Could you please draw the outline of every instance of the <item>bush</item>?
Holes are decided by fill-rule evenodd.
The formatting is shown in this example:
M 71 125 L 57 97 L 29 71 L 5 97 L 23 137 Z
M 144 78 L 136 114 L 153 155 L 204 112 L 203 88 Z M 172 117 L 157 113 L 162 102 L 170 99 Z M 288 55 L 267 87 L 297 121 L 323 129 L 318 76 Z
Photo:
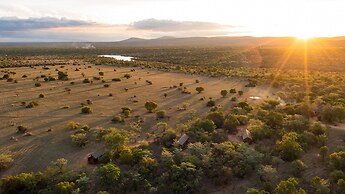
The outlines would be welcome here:
M 177 136 L 176 131 L 171 129 L 167 130 L 162 134 L 162 135 L 160 139 L 160 143 L 164 146 L 170 147 L 173 144 L 174 140 Z
M 120 123 L 124 122 L 124 119 L 119 115 L 117 115 L 113 117 L 112 121 L 115 123 Z
M 313 134 L 317 135 L 321 135 L 326 133 L 327 129 L 326 127 L 319 122 L 315 122 L 310 128 L 310 130 Z
M 237 130 L 237 126 L 241 125 L 239 121 L 235 115 L 230 114 L 228 115 L 227 115 L 224 121 L 223 128 L 224 129 L 230 132 L 233 132 Z
M 197 86 L 195 90 L 199 93 L 203 92 L 204 90 L 204 88 L 199 86 L 198 88 Z
M 18 127 L 17 125 L 17 133 L 24 133 L 28 131 L 28 127 L 23 125 L 19 125 Z
M 120 168 L 119 168 L 112 163 L 108 163 L 108 164 L 103 165 L 98 169 L 97 173 L 100 179 L 100 182 L 105 186 L 110 186 L 110 187 L 116 183 L 120 177 Z
M 45 97 L 44 94 L 39 94 L 39 98 L 44 98 Z
M 58 80 L 64 80 L 64 81 L 68 80 L 68 74 L 66 72 L 58 71 Z
M 236 94 L 236 92 L 237 94 L 236 89 L 232 88 L 233 89 L 230 89 L 229 93 L 231 93 Z
M 121 78 L 113 78 L 112 81 L 115 82 L 120 82 L 121 80 Z
M 280 154 L 282 159 L 286 161 L 292 161 L 298 158 L 300 158 L 299 157 L 303 151 L 302 147 L 301 146 L 297 141 L 298 138 L 296 133 L 295 132 L 291 132 L 284 135 L 283 136 L 281 141 L 277 141 L 276 146 L 277 144 L 277 149 Z
M 68 124 L 68 127 L 71 129 L 78 129 L 80 125 L 79 123 L 72 121 L 71 120 Z
M 87 78 L 86 77 L 83 81 L 83 83 L 90 83 L 91 81 Z
M 206 118 L 213 121 L 217 128 L 221 128 L 223 126 L 224 120 L 224 114 L 222 112 L 218 112 L 216 111 L 217 112 L 212 112 L 208 114 Z
M 207 103 L 206 106 L 211 107 L 215 106 L 216 104 L 214 100 L 210 99 Z
M 35 83 L 35 87 L 41 87 L 41 83 Z
M 156 117 L 159 118 L 165 118 L 166 114 L 166 111 L 164 110 L 160 110 L 156 112 Z
M 280 182 L 275 189 L 275 193 L 278 194 L 305 194 L 306 192 L 302 189 L 297 187 L 299 183 L 297 179 L 295 178 L 289 178 L 286 180 L 280 181 Z
M 91 107 L 87 106 L 84 106 L 83 108 L 82 106 L 81 113 L 85 114 L 89 114 L 93 112 Z
M 126 74 L 123 76 L 127 79 L 131 78 L 132 76 L 130 74 Z
M 249 122 L 248 130 L 251 134 L 253 138 L 254 141 L 258 140 L 262 140 L 262 139 L 271 137 L 272 133 L 271 129 L 264 123 L 262 121 L 254 119 L 251 119 Z
M 1 154 L 0 155 L 0 171 L 5 169 L 9 167 L 13 162 L 15 160 L 13 160 L 11 155 Z
M 38 106 L 38 102 L 36 101 L 32 101 L 28 104 L 27 104 L 25 108 L 32 108 L 36 106 Z
M 79 133 L 71 135 L 72 142 L 78 146 L 82 147 L 85 146 L 88 140 L 86 134 L 87 133 Z
M 335 152 L 330 155 L 329 158 L 330 165 L 333 169 L 345 171 L 345 151 L 341 151 L 339 152 Z
M 228 93 L 228 91 L 226 90 L 221 90 L 220 95 L 221 93 L 222 97 L 226 97 Z
M 242 91 L 238 91 L 238 95 L 241 96 L 245 93 Z
M 212 120 L 208 119 L 203 119 L 199 120 L 196 124 L 196 127 L 200 129 L 204 129 L 202 130 L 209 132 L 215 131 L 213 130 L 216 129 L 216 125 L 215 124 Z
M 149 111 L 147 112 L 152 113 L 158 106 L 158 104 L 152 101 L 147 101 L 144 106 L 145 106 L 145 108 Z
M 308 168 L 307 167 L 303 162 L 304 161 L 298 160 L 296 160 L 292 162 L 291 165 L 291 170 L 292 174 L 296 177 L 301 177 L 303 172 L 304 171 Z

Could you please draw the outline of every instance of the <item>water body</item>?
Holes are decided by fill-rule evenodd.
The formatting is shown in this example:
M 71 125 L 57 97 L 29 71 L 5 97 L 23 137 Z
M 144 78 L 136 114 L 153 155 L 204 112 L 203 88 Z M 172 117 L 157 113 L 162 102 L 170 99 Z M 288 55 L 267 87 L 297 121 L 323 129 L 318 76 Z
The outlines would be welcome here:
M 116 55 L 99 55 L 99 57 L 106 57 L 113 58 L 117 60 L 127 61 L 131 61 L 135 58 L 133 57 L 128 56 Z

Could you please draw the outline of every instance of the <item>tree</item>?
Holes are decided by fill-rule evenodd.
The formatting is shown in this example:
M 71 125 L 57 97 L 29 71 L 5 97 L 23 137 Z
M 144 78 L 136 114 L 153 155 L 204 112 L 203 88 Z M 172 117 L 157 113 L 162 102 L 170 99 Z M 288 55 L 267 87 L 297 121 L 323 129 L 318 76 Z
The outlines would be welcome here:
M 335 169 L 345 171 L 345 151 L 341 151 L 339 152 L 335 152 L 330 155 L 329 158 L 330 161 L 329 161 L 332 168 Z
M 156 112 L 156 117 L 159 118 L 165 118 L 166 114 L 166 111 L 164 110 L 160 110 Z
M 152 101 L 147 101 L 145 104 L 145 108 L 147 109 L 149 113 L 152 113 L 158 106 L 158 104 Z
M 0 186 L 0 190 L 2 194 L 14 194 L 18 193 L 22 194 L 27 193 L 38 193 L 38 190 L 48 186 L 46 184 L 47 181 L 42 174 L 42 173 L 23 173 L 13 176 L 8 176 L 2 179 L 1 182 Z
M 321 178 L 317 176 L 312 178 L 312 182 L 311 182 L 314 192 L 312 193 L 319 194 L 329 194 L 330 192 L 329 185 L 329 181 L 324 179 L 321 179 Z
M 73 192 L 73 188 L 75 184 L 76 183 L 65 181 L 61 182 L 60 182 L 56 185 L 60 194 L 72 194 Z
M 56 166 L 62 174 L 63 171 L 63 169 L 67 164 L 68 162 L 69 161 L 64 158 L 59 158 L 61 159 L 58 159 L 54 162 L 51 163 Z
M 208 114 L 206 118 L 213 121 L 217 128 L 221 128 L 223 126 L 224 120 L 224 114 L 221 112 L 215 111 L 217 112 L 212 112 Z
M 307 169 L 307 166 L 303 163 L 304 162 L 300 160 L 296 160 L 292 162 L 291 165 L 292 174 L 297 177 L 301 177 L 303 172 Z
M 276 144 L 277 147 L 276 147 L 279 152 L 282 159 L 286 161 L 291 161 L 297 159 L 303 151 L 302 147 L 301 146 L 297 141 L 297 133 L 293 132 L 288 133 L 284 134 L 281 141 L 277 141 Z
M 216 127 L 215 123 L 212 120 L 208 119 L 203 119 L 199 120 L 196 124 L 197 128 L 202 129 L 205 131 L 209 132 L 213 132 L 212 131 L 217 128 Z
M 232 93 L 236 93 L 236 89 L 232 88 L 232 90 L 231 88 L 229 92 Z
M 223 128 L 224 129 L 230 132 L 233 132 L 237 130 L 237 126 L 241 125 L 240 124 L 240 123 L 236 116 L 232 114 L 228 114 L 230 115 L 227 115 L 224 121 Z
M 320 149 L 320 156 L 323 162 L 324 161 L 325 161 L 327 156 L 328 150 L 329 150 L 327 146 L 322 146 Z
M 97 173 L 100 178 L 101 182 L 104 186 L 111 186 L 115 184 L 118 180 L 120 177 L 120 168 L 119 168 L 112 163 L 108 163 L 104 165 L 103 165 L 98 169 Z
M 221 93 L 222 97 L 226 97 L 228 93 L 228 91 L 226 90 L 221 90 L 220 95 Z
M 9 167 L 13 162 L 14 161 L 11 155 L 4 154 L 0 154 L 0 171 L 5 169 Z
M 204 88 L 199 86 L 198 88 L 197 86 L 195 90 L 199 93 L 203 92 L 204 90 Z
M 284 181 L 284 180 L 279 183 L 276 188 L 275 191 L 276 194 L 306 194 L 306 192 L 302 189 L 297 187 L 299 183 L 297 179 L 295 178 L 288 178 L 288 179 Z
M 327 129 L 326 127 L 319 122 L 315 122 L 310 128 L 310 130 L 313 134 L 317 135 L 321 135 L 326 133 Z
M 171 129 L 168 129 L 170 130 L 166 130 L 165 133 L 164 131 L 160 139 L 160 143 L 163 145 L 168 147 L 172 145 L 174 140 L 175 138 L 176 140 L 177 135 L 175 130 Z
M 86 135 L 86 133 L 79 133 L 71 135 L 72 142 L 76 144 L 76 145 L 81 147 L 85 146 L 88 141 L 88 139 Z
M 126 135 L 119 133 L 110 133 L 104 137 L 106 145 L 107 145 L 109 149 L 114 150 L 116 152 L 118 152 L 122 150 L 127 142 L 128 142 L 128 139 Z
M 83 106 L 81 110 L 82 113 L 85 114 L 89 114 L 93 112 L 92 108 L 88 106 Z
M 271 129 L 264 123 L 262 121 L 255 119 L 251 119 L 249 122 L 248 128 L 247 128 L 249 132 L 250 132 L 254 140 L 254 141 L 259 140 L 266 138 L 267 138 L 271 137 L 272 133 Z

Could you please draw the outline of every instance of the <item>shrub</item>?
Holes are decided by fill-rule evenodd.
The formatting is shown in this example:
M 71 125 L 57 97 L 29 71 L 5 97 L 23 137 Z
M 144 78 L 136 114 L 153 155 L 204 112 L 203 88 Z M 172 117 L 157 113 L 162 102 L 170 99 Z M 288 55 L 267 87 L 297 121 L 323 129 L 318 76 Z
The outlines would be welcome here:
M 149 111 L 147 112 L 152 113 L 158 106 L 158 104 L 152 101 L 147 101 L 144 106 L 145 106 L 145 108 Z
M 339 152 L 335 152 L 330 155 L 329 158 L 330 165 L 333 169 L 345 171 L 345 151 L 341 151 Z
M 112 121 L 115 123 L 119 123 L 124 122 L 124 119 L 119 115 L 117 115 L 113 117 Z
M 165 131 L 162 135 L 160 139 L 160 143 L 164 146 L 170 147 L 173 144 L 174 140 L 177 136 L 176 131 L 171 129 L 169 129 Z
M 324 161 L 325 161 L 327 156 L 328 150 L 329 150 L 327 146 L 322 146 L 320 149 L 320 156 L 323 162 Z
M 44 98 L 45 97 L 44 94 L 39 94 L 39 98 Z
M 262 139 L 271 137 L 272 133 L 272 132 L 266 124 L 259 120 L 253 119 L 252 118 L 249 122 L 248 130 L 251 134 L 254 140 L 260 140 Z
M 238 91 L 238 95 L 241 96 L 245 93 L 242 91 Z
M 295 178 L 289 178 L 286 180 L 280 181 L 280 182 L 275 189 L 275 193 L 280 194 L 293 194 L 291 193 L 298 194 L 305 194 L 306 192 L 301 188 L 297 188 L 297 187 L 299 183 L 297 179 Z
M 215 123 L 212 120 L 208 119 L 203 119 L 199 120 L 196 124 L 197 128 L 202 129 L 205 131 L 210 132 L 215 131 L 213 130 L 217 128 L 216 127 Z
M 229 93 L 238 93 L 235 91 L 237 90 L 233 88 L 231 89 L 230 89 Z
M 303 172 L 304 171 L 308 168 L 307 167 L 303 162 L 304 161 L 298 160 L 296 160 L 291 163 L 291 168 L 292 174 L 296 177 L 301 177 Z
M 58 71 L 58 80 L 64 80 L 64 81 L 68 80 L 68 74 L 66 72 Z
M 232 101 L 234 102 L 237 101 L 237 97 L 232 97 L 231 100 Z
M 23 125 L 19 125 L 18 127 L 17 125 L 17 133 L 24 133 L 28 131 L 28 127 Z
M 228 131 L 231 132 L 237 131 L 236 130 L 238 125 L 239 127 L 240 123 L 236 116 L 231 114 L 230 114 L 228 115 L 227 115 L 224 121 L 223 128 Z
M 303 150 L 301 146 L 297 141 L 298 138 L 296 133 L 295 132 L 291 132 L 284 135 L 283 136 L 281 141 L 277 141 L 276 146 L 277 144 L 277 149 L 280 154 L 282 159 L 286 161 L 291 161 L 296 159 L 300 156 L 303 151 Z
M 321 135 L 326 133 L 327 129 L 326 127 L 319 122 L 315 122 L 310 128 L 310 130 L 313 134 L 317 135 Z
M 197 86 L 195 90 L 199 93 L 203 92 L 204 90 L 204 88 L 199 86 L 198 88 Z
M 110 84 L 104 84 L 104 87 L 110 87 Z
M 108 163 L 104 165 L 103 165 L 98 169 L 97 173 L 100 179 L 100 182 L 105 186 L 111 186 L 115 184 L 118 180 L 120 177 L 120 168 L 119 168 L 112 163 Z
M 91 81 L 87 78 L 86 77 L 83 81 L 83 83 L 90 83 Z
M 35 87 L 41 87 L 41 83 L 35 83 Z
M 71 120 L 68 124 L 68 127 L 71 129 L 78 129 L 80 125 L 79 123 L 72 121 Z
M 224 120 L 224 114 L 221 112 L 215 111 L 217 112 L 212 112 L 208 114 L 206 118 L 213 121 L 217 128 L 221 128 L 223 126 Z
M 84 106 L 83 108 L 82 106 L 81 113 L 85 114 L 89 114 L 92 113 L 92 108 L 88 106 Z
M 78 146 L 82 147 L 85 146 L 88 140 L 86 134 L 87 133 L 79 133 L 71 135 L 72 142 Z
M 14 160 L 13 160 L 11 155 L 4 154 L 0 154 L 0 173 L 2 169 L 3 170 L 7 168 L 12 164 Z
M 211 107 L 215 106 L 216 104 L 214 100 L 210 99 L 206 104 L 206 106 Z
M 112 81 L 117 82 L 121 81 L 121 78 L 113 78 Z
M 164 110 L 160 110 L 156 112 L 156 117 L 159 118 L 165 118 L 166 114 L 166 111 Z
M 123 76 L 127 79 L 131 78 L 132 76 L 130 74 L 126 74 Z
M 228 93 L 228 91 L 226 90 L 221 90 L 220 95 L 221 93 L 222 97 L 226 97 Z

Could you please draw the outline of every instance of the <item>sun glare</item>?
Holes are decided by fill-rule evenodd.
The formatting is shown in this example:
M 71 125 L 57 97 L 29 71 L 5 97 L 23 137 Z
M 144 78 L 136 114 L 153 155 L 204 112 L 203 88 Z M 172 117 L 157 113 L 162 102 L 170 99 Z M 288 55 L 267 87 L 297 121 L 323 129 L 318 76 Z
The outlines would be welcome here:
M 301 34 L 296 36 L 298 39 L 306 41 L 311 39 L 312 38 L 314 37 L 308 34 Z

